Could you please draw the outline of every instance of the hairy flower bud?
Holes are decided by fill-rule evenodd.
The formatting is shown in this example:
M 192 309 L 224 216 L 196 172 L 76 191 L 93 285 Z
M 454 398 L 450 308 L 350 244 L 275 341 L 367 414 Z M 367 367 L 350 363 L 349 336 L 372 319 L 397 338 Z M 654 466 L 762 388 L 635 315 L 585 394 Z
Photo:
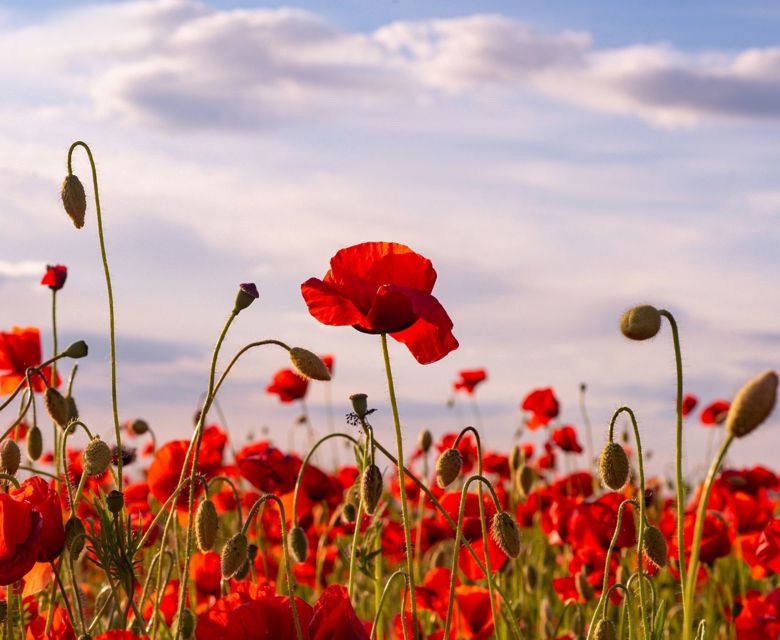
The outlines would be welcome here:
M 373 514 L 376 510 L 383 491 L 383 481 L 380 469 L 374 463 L 366 467 L 363 473 L 361 485 L 361 495 L 366 513 Z
M 78 177 L 72 174 L 68 174 L 64 179 L 61 190 L 61 197 L 65 211 L 73 222 L 77 229 L 81 229 L 84 225 L 86 206 L 86 196 L 84 188 Z
M 521 548 L 520 544 L 521 540 L 520 531 L 514 519 L 505 511 L 497 512 L 493 519 L 491 529 L 492 536 L 497 545 L 505 555 L 513 559 L 519 556 Z
M 318 355 L 306 349 L 298 347 L 292 347 L 289 352 L 290 359 L 293 366 L 299 374 L 305 378 L 321 381 L 327 381 L 331 380 L 331 376 L 326 365 Z
M 141 419 L 135 419 L 130 422 L 130 430 L 133 434 L 138 436 L 146 434 L 149 430 L 149 424 L 145 420 Z
M 776 403 L 778 380 L 778 375 L 773 371 L 769 370 L 760 374 L 749 381 L 740 389 L 730 407 L 726 419 L 726 428 L 731 435 L 740 438 L 748 434 L 758 427 L 771 413 Z
M 212 549 L 216 541 L 219 527 L 219 518 L 214 504 L 210 500 L 206 499 L 199 504 L 196 514 L 195 525 L 196 542 L 200 551 L 204 553 Z
M 419 433 L 418 445 L 423 454 L 427 453 L 430 449 L 433 443 L 433 437 L 431 432 L 427 429 L 426 429 Z
M 91 477 L 101 475 L 110 465 L 112 458 L 112 454 L 108 445 L 98 437 L 96 436 L 87 444 L 83 452 L 83 468 L 87 475 Z
M 300 526 L 295 526 L 290 530 L 288 544 L 289 552 L 296 562 L 301 563 L 305 562 L 308 552 L 308 540 L 305 532 Z
M 2 472 L 12 476 L 15 475 L 19 468 L 21 461 L 21 452 L 19 447 L 15 441 L 8 439 L 2 443 L 2 447 L 0 449 L 0 468 L 2 468 Z
M 460 474 L 463 462 L 461 453 L 456 448 L 448 448 L 439 457 L 436 463 L 436 473 L 437 481 L 440 487 L 445 488 L 455 481 Z
M 181 616 L 178 621 L 178 625 L 179 635 L 186 640 L 193 637 L 197 621 L 195 616 L 190 609 L 185 608 L 182 612 Z
M 524 462 L 523 457 L 523 451 L 519 445 L 513 446 L 509 456 L 509 465 L 510 471 L 514 472 L 515 470 L 519 469 Z
M 650 561 L 658 568 L 662 568 L 666 566 L 668 558 L 668 549 L 667 544 L 662 532 L 656 526 L 648 526 L 644 532 L 644 540 L 643 544 L 645 554 Z
M 594 640 L 617 640 L 617 630 L 614 623 L 610 620 L 606 618 L 602 618 L 595 627 Z
M 224 579 L 229 579 L 238 573 L 248 556 L 248 542 L 247 538 L 244 534 L 239 532 L 231 537 L 226 543 L 222 550 L 221 561 L 221 571 Z
M 65 356 L 74 359 L 78 359 L 86 357 L 88 354 L 88 346 L 86 342 L 82 340 L 78 340 L 80 341 L 75 342 L 68 346 L 66 350 L 63 353 Z
M 628 480 L 630 467 L 628 458 L 623 448 L 620 444 L 613 442 L 608 442 L 602 451 L 599 461 L 599 470 L 602 481 L 604 485 L 613 490 L 618 491 L 623 488 Z
M 355 504 L 351 502 L 348 502 L 343 505 L 342 512 L 342 517 L 345 523 L 354 523 L 357 518 L 357 508 Z
M 42 454 L 43 445 L 42 438 L 42 433 L 40 429 L 37 425 L 33 425 L 28 431 L 26 437 L 26 445 L 28 457 L 33 461 L 37 461 Z
M 368 411 L 367 399 L 367 395 L 363 393 L 358 393 L 350 396 L 350 399 L 354 413 L 362 420 L 364 419 Z
M 68 408 L 68 423 L 75 421 L 79 419 L 79 412 L 74 397 L 68 394 L 65 398 Z
M 660 329 L 661 321 L 661 316 L 659 311 L 654 307 L 650 305 L 638 305 L 625 312 L 621 318 L 620 325 L 621 331 L 625 337 L 634 340 L 645 340 L 654 337 Z
M 81 520 L 77 516 L 73 516 L 66 521 L 64 529 L 64 546 L 71 553 L 71 557 L 75 559 L 81 552 L 85 545 L 85 528 Z
M 112 490 L 106 498 L 106 503 L 109 510 L 112 514 L 116 514 L 122 511 L 124 507 L 124 497 L 123 493 L 117 490 Z
M 55 423 L 64 428 L 69 423 L 70 413 L 68 403 L 64 396 L 58 391 L 51 387 L 47 387 L 44 394 L 44 402 L 47 412 Z
M 534 470 L 526 464 L 523 464 L 516 472 L 515 479 L 518 492 L 524 497 L 528 496 L 532 490 L 535 479 Z

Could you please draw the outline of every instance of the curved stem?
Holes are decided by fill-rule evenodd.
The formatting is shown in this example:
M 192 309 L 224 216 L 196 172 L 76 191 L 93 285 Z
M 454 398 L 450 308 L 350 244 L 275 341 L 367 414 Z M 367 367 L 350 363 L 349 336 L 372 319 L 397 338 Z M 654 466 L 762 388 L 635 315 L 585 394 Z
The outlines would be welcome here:
M 348 579 L 348 594 L 351 599 L 353 593 L 354 581 L 354 571 L 357 553 L 357 541 L 360 529 L 364 506 L 364 494 L 361 486 L 357 509 L 357 515 L 354 526 L 350 551 L 350 557 Z M 365 472 L 371 460 L 371 452 L 373 444 L 373 431 L 369 425 L 362 420 L 362 425 L 366 432 L 367 437 L 365 442 L 362 471 Z
M 87 152 L 92 174 L 98 233 L 101 255 L 106 283 L 109 309 L 109 315 L 111 378 L 112 409 L 117 449 L 121 451 L 121 435 L 118 414 L 116 367 L 115 328 L 113 293 L 105 246 L 96 167 L 91 150 L 87 144 L 82 141 L 76 141 L 70 147 L 67 158 L 69 176 L 72 175 L 72 155 L 75 149 L 80 146 Z M 122 458 L 118 455 L 117 466 L 117 480 L 118 490 L 122 492 Z
M 385 585 L 380 598 L 374 618 L 370 635 L 370 640 L 373 640 L 376 634 L 384 603 L 385 600 L 389 591 L 389 587 L 396 577 L 403 576 L 405 579 L 406 588 L 408 588 L 409 581 L 407 575 L 403 570 L 399 569 L 391 575 Z M 402 626 L 404 630 L 406 634 L 406 625 L 402 620 Z
M 241 348 L 233 357 L 221 375 L 211 391 L 211 397 L 216 396 L 221 386 L 232 368 L 244 353 L 255 347 L 273 344 L 281 347 L 289 352 L 291 348 L 281 341 L 273 339 L 267 339 L 250 343 Z
M 243 523 L 243 518 L 241 504 L 240 495 L 235 485 L 231 479 L 225 476 L 216 476 L 207 481 L 204 481 L 206 496 L 208 499 L 208 492 L 211 485 L 218 482 L 222 482 L 228 484 L 232 491 L 236 505 L 236 512 L 240 528 Z

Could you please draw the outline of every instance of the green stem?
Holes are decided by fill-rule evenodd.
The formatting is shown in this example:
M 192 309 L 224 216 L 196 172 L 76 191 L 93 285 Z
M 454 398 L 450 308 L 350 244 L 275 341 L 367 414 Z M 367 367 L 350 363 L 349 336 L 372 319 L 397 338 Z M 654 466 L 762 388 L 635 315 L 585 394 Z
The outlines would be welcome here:
M 357 544 L 364 507 L 364 500 L 362 488 L 361 487 L 357 509 L 357 515 L 354 526 L 350 551 L 350 557 L 348 579 L 348 594 L 351 600 L 353 594 L 354 580 L 354 571 L 357 553 Z M 364 472 L 370 463 L 371 459 L 371 452 L 373 444 L 373 431 L 364 421 L 360 421 L 367 435 L 364 451 L 362 472 Z
M 370 640 L 373 640 L 377 632 L 384 602 L 389 592 L 389 588 L 396 577 L 402 576 L 405 578 L 406 588 L 408 588 L 408 578 L 406 574 L 403 570 L 399 569 L 392 574 L 388 579 L 381 594 L 373 622 L 370 636 Z M 403 624 L 404 632 L 406 627 L 404 622 Z
M 208 492 L 211 485 L 220 482 L 228 484 L 232 491 L 236 505 L 236 512 L 240 528 L 243 523 L 243 519 L 240 495 L 235 485 L 231 479 L 225 476 L 215 476 L 207 482 L 203 481 L 206 487 L 206 498 L 208 498 Z

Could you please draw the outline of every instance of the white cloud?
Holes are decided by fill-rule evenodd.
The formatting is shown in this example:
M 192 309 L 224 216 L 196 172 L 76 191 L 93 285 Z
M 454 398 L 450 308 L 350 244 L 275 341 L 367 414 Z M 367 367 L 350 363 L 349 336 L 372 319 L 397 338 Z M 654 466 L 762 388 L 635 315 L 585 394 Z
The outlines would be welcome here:
M 25 260 L 16 262 L 0 261 L 0 278 L 19 278 L 42 277 L 45 271 L 45 264 L 38 261 L 33 261 Z

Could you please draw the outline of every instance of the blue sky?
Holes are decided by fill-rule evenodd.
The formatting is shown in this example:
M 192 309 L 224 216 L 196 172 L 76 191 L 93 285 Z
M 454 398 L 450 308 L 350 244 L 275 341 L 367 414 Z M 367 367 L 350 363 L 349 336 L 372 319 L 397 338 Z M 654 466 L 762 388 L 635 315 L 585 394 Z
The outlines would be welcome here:
M 0 326 L 48 324 L 48 298 L 37 283 L 43 263 L 67 263 L 72 274 L 60 299 L 61 327 L 67 337 L 89 336 L 94 355 L 79 374 L 79 404 L 108 435 L 104 298 L 92 218 L 83 232 L 72 230 L 56 202 L 67 148 L 75 138 L 90 141 L 98 161 L 118 313 L 122 417 L 144 416 L 166 437 L 188 434 L 190 415 L 205 382 L 209 351 L 240 281 L 256 280 L 262 301 L 241 317 L 226 346 L 229 353 L 255 338 L 276 337 L 338 358 L 332 390 L 341 416 L 349 394 L 365 390 L 379 409 L 378 428 L 387 429 L 389 415 L 377 344 L 357 332 L 320 326 L 308 315 L 298 292 L 301 281 L 325 274 L 329 258 L 341 247 L 369 239 L 402 241 L 432 260 L 440 276 L 435 291 L 453 318 L 461 348 L 441 362 L 422 368 L 400 347 L 393 352 L 410 443 L 421 428 L 452 430 L 456 417 L 445 406 L 456 370 L 487 366 L 491 378 L 480 391 L 488 444 L 506 447 L 519 419 L 518 403 L 531 388 L 551 385 L 561 397 L 564 421 L 580 425 L 576 389 L 587 381 L 594 423 L 604 426 L 614 408 L 627 402 L 637 410 L 657 472 L 665 469 L 673 421 L 674 369 L 668 330 L 650 344 L 627 343 L 616 330 L 619 314 L 637 301 L 673 309 L 681 324 L 688 390 L 708 400 L 731 396 L 754 373 L 777 365 L 780 348 L 777 245 L 780 240 L 777 133 L 780 123 L 780 13 L 756 3 L 604 3 L 384 2 L 299 3 L 286 9 L 263 3 L 199 3 L 194 0 L 154 0 L 132 3 L 5 3 L 0 23 L 0 221 L 6 241 L 0 265 L 0 296 L 15 303 L 0 307 Z M 226 388 L 222 404 L 236 434 L 257 433 L 264 425 L 283 440 L 298 413 L 262 393 L 273 372 L 286 364 L 282 353 L 252 355 Z M 734 450 L 736 462 L 771 461 L 778 439 L 777 420 Z M 318 427 L 325 426 L 324 388 L 314 384 L 309 401 Z M 693 421 L 689 465 L 699 466 L 706 435 Z M 88 172 L 80 157 L 75 172 Z

